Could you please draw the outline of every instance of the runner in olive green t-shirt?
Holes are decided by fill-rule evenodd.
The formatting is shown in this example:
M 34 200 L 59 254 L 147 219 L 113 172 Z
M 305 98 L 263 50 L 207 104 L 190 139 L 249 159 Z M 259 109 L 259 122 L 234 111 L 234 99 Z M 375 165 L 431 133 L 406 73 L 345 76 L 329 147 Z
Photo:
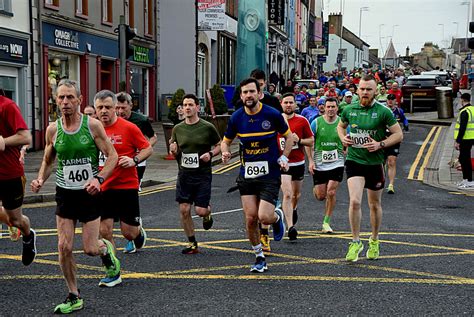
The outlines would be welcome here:
M 170 153 L 174 155 L 177 159 L 179 167 L 178 177 L 176 187 L 176 200 L 179 204 L 181 222 L 185 233 L 190 244 L 181 252 L 184 254 L 191 254 L 198 253 L 198 246 L 195 237 L 193 221 L 191 217 L 191 205 L 194 204 L 196 214 L 203 218 L 203 227 L 206 231 L 212 227 L 213 221 L 209 204 L 211 196 L 212 167 L 212 157 L 220 153 L 220 137 L 217 131 L 213 125 L 199 118 L 198 113 L 200 108 L 198 98 L 192 94 L 184 95 L 183 102 L 183 107 L 185 115 L 185 120 L 174 127 L 172 132 L 172 136 L 170 142 Z
M 346 159 L 346 172 L 350 199 L 349 212 L 353 241 L 349 244 L 349 249 L 345 260 L 354 262 L 358 260 L 358 256 L 364 247 L 359 237 L 361 216 L 361 205 L 363 190 L 366 187 L 371 216 L 372 234 L 369 240 L 369 248 L 366 255 L 368 259 L 377 259 L 379 255 L 379 244 L 378 235 L 381 224 L 382 216 L 381 197 L 384 186 L 384 174 L 382 164 L 384 160 L 383 148 L 402 142 L 403 134 L 399 125 L 390 110 L 374 100 L 376 91 L 376 82 L 373 76 L 367 75 L 360 81 L 358 90 L 360 98 L 360 103 L 346 107 L 342 113 L 338 128 L 339 137 L 345 146 L 348 146 L 348 153 Z M 392 133 L 388 138 L 384 140 L 386 128 Z M 349 135 L 346 129 L 350 126 Z

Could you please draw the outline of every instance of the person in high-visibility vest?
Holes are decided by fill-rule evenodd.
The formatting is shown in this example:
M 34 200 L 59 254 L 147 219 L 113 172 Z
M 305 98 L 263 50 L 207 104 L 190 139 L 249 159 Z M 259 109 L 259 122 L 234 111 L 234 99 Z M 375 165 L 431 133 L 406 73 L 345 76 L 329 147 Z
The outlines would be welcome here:
M 471 96 L 468 92 L 461 95 L 461 102 L 462 106 L 459 113 L 455 127 L 454 137 L 455 141 L 455 148 L 460 151 L 459 160 L 462 168 L 463 180 L 457 185 L 459 189 L 469 189 L 474 190 L 474 182 L 472 176 L 471 149 L 474 143 L 474 106 L 472 106 L 470 102 Z

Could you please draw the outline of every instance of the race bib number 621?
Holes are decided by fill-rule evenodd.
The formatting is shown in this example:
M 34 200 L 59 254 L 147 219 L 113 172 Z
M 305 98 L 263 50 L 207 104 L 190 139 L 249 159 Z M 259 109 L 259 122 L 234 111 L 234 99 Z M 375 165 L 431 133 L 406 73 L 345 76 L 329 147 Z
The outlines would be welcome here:
M 268 163 L 267 161 L 258 161 L 256 162 L 246 162 L 244 167 L 245 171 L 245 175 L 243 176 L 247 179 L 256 178 L 269 174 Z

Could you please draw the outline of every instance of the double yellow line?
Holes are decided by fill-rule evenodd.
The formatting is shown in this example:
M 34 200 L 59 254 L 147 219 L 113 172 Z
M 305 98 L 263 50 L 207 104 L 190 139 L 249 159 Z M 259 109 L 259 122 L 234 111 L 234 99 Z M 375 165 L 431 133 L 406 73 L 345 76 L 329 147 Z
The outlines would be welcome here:
M 240 160 L 238 160 L 228 165 L 225 165 L 214 170 L 213 173 L 214 174 L 222 174 L 231 170 L 235 168 L 240 166 Z
M 421 146 L 419 150 L 415 160 L 411 167 L 408 175 L 408 179 L 413 180 L 423 181 L 424 173 L 425 170 L 433 151 L 435 147 L 440 134 L 443 127 L 441 126 L 433 126 L 428 135 Z M 431 139 L 432 139 L 431 143 L 420 167 L 418 173 L 417 177 L 415 179 L 415 174 L 418 166 L 425 151 L 426 146 L 427 146 Z

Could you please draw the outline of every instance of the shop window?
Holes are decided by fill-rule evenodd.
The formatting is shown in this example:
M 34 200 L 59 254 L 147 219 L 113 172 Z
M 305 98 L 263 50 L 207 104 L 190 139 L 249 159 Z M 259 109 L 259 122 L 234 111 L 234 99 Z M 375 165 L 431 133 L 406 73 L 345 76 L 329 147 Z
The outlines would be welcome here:
M 148 115 L 148 70 L 145 68 L 131 65 L 130 70 L 130 94 L 132 98 L 132 110 L 139 112 L 143 114 Z
M 101 89 L 113 90 L 113 88 L 112 83 L 113 85 L 114 61 L 102 60 L 101 63 L 100 75 L 100 79 Z
M 57 85 L 61 79 L 70 79 L 78 81 L 80 80 L 79 71 L 79 57 L 75 55 L 68 54 L 62 53 L 56 53 L 50 52 L 48 59 L 48 110 L 50 123 L 54 121 L 60 116 L 59 110 L 56 104 L 56 93 Z
M 55 10 L 59 10 L 59 0 L 45 0 L 44 5 L 47 8 Z
M 13 14 L 11 0 L 0 0 L 0 14 L 3 15 L 9 16 L 13 16 Z
M 153 20 L 154 15 L 153 0 L 144 0 L 145 14 L 145 35 L 149 36 L 153 36 L 154 32 L 154 22 L 153 24 L 154 18 Z
M 107 25 L 112 26 L 113 21 L 112 16 L 113 18 L 112 9 L 112 0 L 102 0 L 102 23 Z
M 78 17 L 87 19 L 88 17 L 88 0 L 75 0 L 76 6 L 76 11 L 75 15 Z
M 219 80 L 220 84 L 228 85 L 235 84 L 235 66 L 236 44 L 236 40 L 221 34 L 219 41 Z

